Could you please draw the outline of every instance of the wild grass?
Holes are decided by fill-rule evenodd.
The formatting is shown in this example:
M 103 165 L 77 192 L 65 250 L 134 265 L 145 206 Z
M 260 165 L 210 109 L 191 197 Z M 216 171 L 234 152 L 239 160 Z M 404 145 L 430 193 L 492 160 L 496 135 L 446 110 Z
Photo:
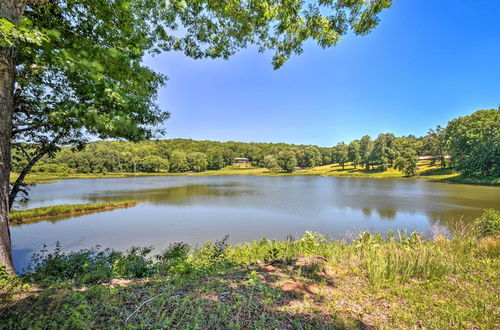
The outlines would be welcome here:
M 42 207 L 25 210 L 13 210 L 10 214 L 10 220 L 19 222 L 53 217 L 58 216 L 69 215 L 89 212 L 93 212 L 126 207 L 134 206 L 138 203 L 134 201 L 121 201 L 119 202 L 110 202 L 90 204 L 65 204 Z
M 0 328 L 185 328 L 263 328 L 280 329 L 289 327 L 298 329 L 417 328 L 455 329 L 468 328 L 497 329 L 500 319 L 498 309 L 500 298 L 500 233 L 497 225 L 500 218 L 500 212 L 489 210 L 471 226 L 451 238 L 436 233 L 432 238 L 416 233 L 407 235 L 391 232 L 384 236 L 365 232 L 352 241 L 330 240 L 321 235 L 309 232 L 300 238 L 278 241 L 266 239 L 229 247 L 224 239 L 193 250 L 185 244 L 179 243 L 154 256 L 152 248 L 133 248 L 126 253 L 95 249 L 69 253 L 41 251 L 22 277 L 14 279 L 9 290 L 4 290 L 4 301 L 0 308 Z M 3 273 L 0 280 L 8 281 L 9 277 Z

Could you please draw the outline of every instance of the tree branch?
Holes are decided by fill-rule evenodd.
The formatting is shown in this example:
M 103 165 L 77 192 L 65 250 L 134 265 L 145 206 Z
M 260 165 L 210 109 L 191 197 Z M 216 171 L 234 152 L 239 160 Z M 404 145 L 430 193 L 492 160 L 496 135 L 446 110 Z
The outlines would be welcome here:
M 31 126 L 27 125 L 14 125 L 14 127 L 19 126 L 25 126 L 27 127 L 19 128 L 13 128 L 12 132 L 12 136 L 14 137 L 19 134 L 22 133 L 29 131 L 31 131 L 44 127 L 49 127 L 50 125 L 46 123 L 40 123 L 36 124 L 32 124 Z
M 28 0 L 27 3 L 28 4 L 43 4 L 48 2 L 51 0 Z
M 14 183 L 11 188 L 9 194 L 9 210 L 11 209 L 14 201 L 20 191 L 23 184 L 25 178 L 34 165 L 44 156 L 52 151 L 62 136 L 62 134 L 57 135 L 50 143 L 42 147 L 38 153 L 33 157 L 23 169 Z

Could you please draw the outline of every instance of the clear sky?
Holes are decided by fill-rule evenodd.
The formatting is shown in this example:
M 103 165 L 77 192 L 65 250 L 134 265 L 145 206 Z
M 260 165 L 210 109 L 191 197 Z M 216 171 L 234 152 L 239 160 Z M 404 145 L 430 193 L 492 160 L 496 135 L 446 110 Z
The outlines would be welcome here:
M 381 15 L 380 25 L 369 35 L 361 37 L 347 35 L 336 47 L 324 50 L 310 42 L 305 45 L 303 54 L 293 58 L 277 71 L 273 70 L 271 63 L 272 53 L 260 54 L 253 48 L 243 50 L 228 60 L 191 60 L 178 53 L 169 53 L 146 59 L 145 64 L 169 76 L 168 84 L 158 92 L 160 106 L 171 113 L 171 118 L 165 122 L 166 138 L 187 138 L 225 141 L 264 142 L 282 142 L 331 146 L 342 140 L 347 142 L 366 134 L 376 137 L 380 132 L 392 132 L 398 135 L 423 135 L 430 128 L 479 109 L 497 108 L 500 103 L 500 0 L 394 0 L 393 6 Z

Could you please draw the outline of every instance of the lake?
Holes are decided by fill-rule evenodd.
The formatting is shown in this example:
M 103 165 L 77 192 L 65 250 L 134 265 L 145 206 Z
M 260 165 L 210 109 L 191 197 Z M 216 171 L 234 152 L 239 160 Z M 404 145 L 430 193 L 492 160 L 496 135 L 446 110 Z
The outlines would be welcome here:
M 110 201 L 135 200 L 141 203 L 136 207 L 28 223 L 11 227 L 14 260 L 18 271 L 26 266 L 32 254 L 39 251 L 45 244 L 52 249 L 59 240 L 64 251 L 100 246 L 123 250 L 133 246 L 155 246 L 158 252 L 173 242 L 183 241 L 195 246 L 209 240 L 220 239 L 228 234 L 230 243 L 239 243 L 261 238 L 284 239 L 289 235 L 296 237 L 303 235 L 306 230 L 316 231 L 331 237 L 342 238 L 364 230 L 384 233 L 391 229 L 397 230 L 427 232 L 437 225 L 446 227 L 460 219 L 467 221 L 481 214 L 484 208 L 500 208 L 500 189 L 496 187 L 477 186 L 414 180 L 290 176 L 286 177 L 242 176 L 159 176 L 151 177 L 64 180 L 56 183 L 39 185 L 31 189 L 29 202 L 18 205 L 20 209 L 60 204 L 94 203 Z

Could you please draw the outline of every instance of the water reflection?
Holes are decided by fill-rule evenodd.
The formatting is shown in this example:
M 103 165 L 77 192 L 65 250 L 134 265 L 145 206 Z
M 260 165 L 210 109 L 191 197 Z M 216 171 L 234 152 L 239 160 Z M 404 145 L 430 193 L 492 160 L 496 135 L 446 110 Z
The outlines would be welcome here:
M 228 208 L 251 208 L 296 215 L 311 217 L 337 210 L 361 212 L 366 219 L 394 220 L 400 217 L 410 217 L 423 214 L 433 223 L 449 224 L 454 218 L 461 217 L 468 219 L 478 216 L 484 208 L 498 208 L 500 204 L 500 190 L 496 187 L 486 187 L 439 183 L 414 180 L 383 180 L 360 178 L 292 177 L 247 177 L 152 177 L 82 180 L 70 180 L 48 185 L 40 185 L 33 190 L 30 202 L 22 207 L 34 207 L 54 204 L 134 200 L 160 206 L 176 205 L 181 206 L 203 205 Z
M 70 204 L 127 200 L 136 200 L 142 204 L 132 208 L 41 221 L 12 227 L 14 254 L 18 264 L 25 262 L 27 251 L 36 251 L 44 243 L 54 244 L 59 239 L 66 250 L 89 247 L 97 244 L 118 249 L 125 249 L 132 245 L 154 245 L 161 248 L 174 241 L 185 241 L 192 244 L 221 238 L 226 234 L 230 235 L 232 244 L 265 237 L 283 239 L 288 235 L 299 236 L 307 230 L 314 230 L 330 236 L 340 237 L 346 233 L 365 229 L 373 231 L 385 232 L 390 229 L 410 231 L 425 231 L 435 224 L 449 227 L 458 219 L 470 220 L 482 213 L 485 208 L 500 208 L 500 189 L 496 187 L 471 186 L 410 180 L 377 180 L 361 178 L 301 177 L 260 177 L 252 176 L 230 177 L 151 177 L 81 180 L 68 180 L 53 184 L 39 185 L 32 190 L 31 200 L 22 207 L 34 207 L 66 203 Z
M 254 192 L 249 186 L 237 183 L 228 183 L 226 184 L 190 184 L 186 185 L 162 188 L 157 188 L 138 190 L 110 191 L 104 195 L 100 194 L 91 194 L 88 199 L 93 202 L 102 201 L 111 201 L 134 200 L 140 202 L 146 202 L 157 205 L 188 205 L 194 203 L 202 203 L 208 197 L 217 198 L 222 202 L 235 197 L 248 196 Z

